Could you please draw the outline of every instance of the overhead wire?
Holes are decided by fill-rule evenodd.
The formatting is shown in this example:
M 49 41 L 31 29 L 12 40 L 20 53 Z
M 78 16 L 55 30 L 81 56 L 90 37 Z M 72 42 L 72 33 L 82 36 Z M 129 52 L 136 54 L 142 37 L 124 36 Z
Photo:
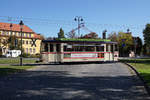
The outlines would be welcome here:
M 4 16 L 0 16 L 0 21 L 2 21 L 12 23 L 19 23 L 21 19 L 22 20 L 27 24 L 29 25 L 32 24 L 32 25 L 35 24 L 41 26 L 41 25 L 46 26 L 44 25 L 49 26 L 56 26 L 60 27 L 71 28 L 67 31 L 74 29 L 73 28 L 78 24 L 72 21 L 60 20 L 45 18 L 34 18 L 28 17 L 28 18 L 20 16 L 20 17 Z M 145 25 L 137 25 L 125 24 L 119 25 L 121 24 L 104 24 L 94 23 L 86 22 L 85 25 L 91 30 L 101 30 L 99 29 L 104 30 L 110 30 L 114 31 L 117 30 L 121 30 L 119 31 L 130 29 L 131 31 L 134 30 L 139 30 L 143 29 Z

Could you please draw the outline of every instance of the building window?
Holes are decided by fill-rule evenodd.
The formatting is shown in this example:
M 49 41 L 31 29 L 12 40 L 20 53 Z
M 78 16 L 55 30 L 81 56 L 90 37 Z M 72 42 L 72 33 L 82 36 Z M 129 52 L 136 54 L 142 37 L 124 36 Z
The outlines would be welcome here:
M 32 53 L 32 48 L 30 48 L 30 53 Z
M 26 53 L 28 53 L 28 48 L 26 48 Z
M 18 32 L 18 36 L 21 36 L 21 34 L 22 33 Z
M 30 41 L 30 44 L 32 44 L 32 41 Z
M 26 43 L 24 42 L 26 41 L 22 40 L 22 44 Z
M 3 30 L 2 35 L 5 35 L 5 31 L 4 32 Z
M 24 37 L 24 33 L 22 33 L 22 37 Z
M 33 49 L 33 53 L 37 52 L 36 51 L 34 47 Z
M 10 32 L 6 31 L 6 35 L 9 35 L 9 33 Z
M 26 44 L 28 44 L 28 41 L 26 41 Z
M 31 33 L 29 33 L 29 37 L 31 38 Z
M 28 37 L 28 34 L 26 32 L 25 37 Z
M 9 33 L 11 36 L 13 32 L 11 31 Z

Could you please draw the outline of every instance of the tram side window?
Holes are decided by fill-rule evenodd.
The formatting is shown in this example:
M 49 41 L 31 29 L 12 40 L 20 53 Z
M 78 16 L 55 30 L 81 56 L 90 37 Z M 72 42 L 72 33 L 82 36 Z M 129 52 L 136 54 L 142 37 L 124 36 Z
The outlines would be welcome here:
M 96 46 L 96 51 L 104 51 L 104 46 Z
M 90 47 L 85 47 L 85 51 L 94 51 L 94 46 L 88 46 Z
M 113 45 L 111 45 L 111 52 L 113 52 Z
M 62 51 L 67 51 L 67 46 L 64 46 L 63 48 L 64 50 Z
M 53 52 L 54 51 L 54 47 L 53 44 L 50 44 L 50 52 Z
M 118 51 L 118 47 L 119 46 L 115 45 L 115 51 Z
M 48 52 L 48 44 L 46 43 L 44 47 L 44 51 L 47 52 Z
M 72 46 L 68 46 L 66 45 L 62 48 L 64 48 L 64 52 L 65 51 L 71 52 L 69 51 L 74 51 Z
M 60 49 L 60 44 L 56 44 L 56 51 L 59 52 L 60 52 L 60 51 L 61 47 Z

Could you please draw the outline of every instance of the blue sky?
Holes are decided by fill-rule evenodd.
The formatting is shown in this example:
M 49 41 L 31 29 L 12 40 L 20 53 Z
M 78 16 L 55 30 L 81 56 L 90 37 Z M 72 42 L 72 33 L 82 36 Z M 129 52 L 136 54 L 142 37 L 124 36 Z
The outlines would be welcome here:
M 45 37 L 52 36 L 57 36 L 60 27 L 62 27 L 66 33 L 73 29 L 77 27 L 77 23 L 73 20 L 75 16 L 82 16 L 85 22 L 86 27 L 87 27 L 92 31 L 96 32 L 101 36 L 102 31 L 106 29 L 108 34 L 112 32 L 117 32 L 122 31 L 126 32 L 127 28 L 129 28 L 132 32 L 134 36 L 140 36 L 142 39 L 143 35 L 142 32 L 146 24 L 150 22 L 150 14 L 149 12 L 150 8 L 149 3 L 150 5 L 150 0 L 1 0 L 0 12 L 0 21 L 3 22 L 8 22 L 19 23 L 18 20 L 22 19 L 26 25 L 27 25 L 32 28 L 35 32 L 42 33 Z M 9 16 L 15 19 L 17 19 L 17 21 L 11 20 L 7 21 L 7 17 L 2 17 L 5 16 Z M 85 30 L 81 30 L 81 33 L 84 34 L 89 33 L 89 32 Z

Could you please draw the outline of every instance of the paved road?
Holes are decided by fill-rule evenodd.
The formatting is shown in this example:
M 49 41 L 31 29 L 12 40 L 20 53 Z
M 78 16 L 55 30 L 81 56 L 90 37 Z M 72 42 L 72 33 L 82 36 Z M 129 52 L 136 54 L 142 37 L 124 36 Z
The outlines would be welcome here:
M 120 63 L 107 63 L 105 64 L 94 64 L 62 65 L 46 65 L 40 66 L 35 69 L 30 70 L 26 72 L 20 73 L 14 75 L 10 75 L 6 77 L 1 77 L 0 80 L 0 100 L 150 100 L 145 90 L 141 81 L 133 74 L 131 74 L 131 71 L 127 66 Z

